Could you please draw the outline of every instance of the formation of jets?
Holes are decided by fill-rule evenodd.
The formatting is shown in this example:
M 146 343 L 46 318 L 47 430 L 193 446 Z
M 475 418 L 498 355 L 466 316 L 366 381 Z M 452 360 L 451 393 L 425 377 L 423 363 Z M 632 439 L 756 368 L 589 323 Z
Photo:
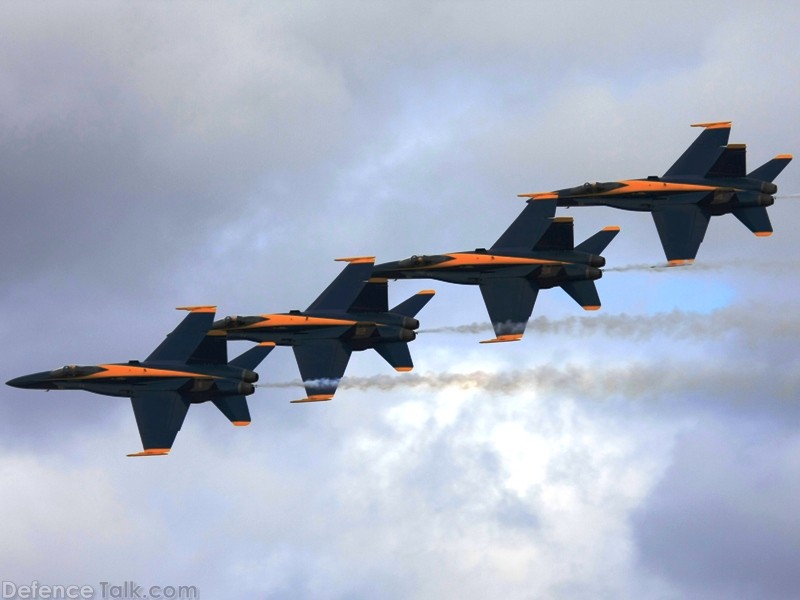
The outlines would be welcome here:
M 87 366 L 70 365 L 9 380 L 9 386 L 30 389 L 80 389 L 104 395 L 130 397 L 143 448 L 129 457 L 168 454 L 191 404 L 211 401 L 236 427 L 251 424 L 246 397 L 255 392 L 256 368 L 275 346 L 292 346 L 307 396 L 294 402 L 331 401 L 353 352 L 372 348 L 399 372 L 414 368 L 407 342 L 415 340 L 419 322 L 415 317 L 435 293 L 424 289 L 390 310 L 388 306 L 388 279 L 430 279 L 479 287 L 496 336 L 482 343 L 520 341 L 540 290 L 559 286 L 585 310 L 598 310 L 601 305 L 596 287 L 606 261 L 601 254 L 620 230 L 609 225 L 575 247 L 572 218 L 554 216 L 558 206 L 601 206 L 651 212 L 668 262 L 673 266 L 694 262 L 711 217 L 731 213 L 757 236 L 769 236 L 773 230 L 765 207 L 772 206 L 777 187 L 773 182 L 793 157 L 783 153 L 747 174 L 745 144 L 728 144 L 731 122 L 693 124 L 704 130 L 663 176 L 595 183 L 543 193 L 519 194 L 529 199 L 522 212 L 491 247 L 443 254 L 421 255 L 376 265 L 374 257 L 343 258 L 348 265 L 305 311 L 247 316 L 230 316 L 215 321 L 216 306 L 182 307 L 190 313 L 145 360 Z M 227 357 L 228 340 L 250 340 L 258 344 L 232 360 Z

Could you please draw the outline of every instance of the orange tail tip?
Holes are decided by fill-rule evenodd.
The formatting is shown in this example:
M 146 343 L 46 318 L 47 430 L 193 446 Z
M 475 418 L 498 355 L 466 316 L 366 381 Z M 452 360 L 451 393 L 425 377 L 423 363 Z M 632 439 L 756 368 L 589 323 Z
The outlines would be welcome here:
M 493 339 L 480 341 L 480 343 L 484 344 L 489 343 L 498 343 L 518 341 L 522 339 L 523 334 L 503 334 L 505 335 L 500 335 Z
M 688 266 L 693 264 L 694 259 L 673 259 L 668 261 L 668 266 L 672 267 L 683 266 Z
M 620 227 L 618 226 L 607 226 L 603 228 L 603 231 L 620 231 Z
M 359 257 L 346 257 L 333 259 L 336 261 L 346 262 L 354 264 L 365 263 L 375 263 L 375 256 L 361 256 Z
M 755 235 L 759 237 L 768 237 L 772 235 L 774 233 L 771 231 L 763 231 L 759 232 L 754 232 Z
M 600 310 L 601 306 L 599 305 L 591 305 L 587 306 L 583 306 L 582 308 L 587 311 L 595 311 Z
M 776 159 L 787 160 L 791 160 L 793 159 L 793 155 L 791 154 L 780 154 L 775 157 Z
M 329 401 L 333 399 L 333 394 L 321 394 L 319 395 L 313 395 L 302 399 L 290 401 L 290 403 L 301 403 L 316 402 Z
M 413 367 L 409 366 L 398 366 L 400 367 L 395 367 L 396 372 L 409 372 L 413 370 Z
M 435 290 L 431 289 L 426 289 L 418 292 L 418 294 L 423 295 L 435 295 Z
M 731 128 L 732 121 L 721 121 L 717 122 L 708 122 L 691 124 L 691 127 L 700 127 L 710 129 Z
M 274 347 L 276 346 L 276 342 L 269 341 L 259 342 L 258 346 L 267 347 Z
M 153 456 L 157 456 L 168 455 L 170 451 L 170 448 L 152 448 L 150 449 L 146 449 L 140 452 L 135 453 L 127 454 L 128 457 Z
M 251 421 L 232 421 L 233 425 L 238 427 L 249 426 L 251 423 Z
M 176 310 L 185 310 L 191 312 L 206 312 L 204 313 L 212 312 L 216 312 L 216 305 L 200 305 L 198 306 L 184 306 L 176 307 Z

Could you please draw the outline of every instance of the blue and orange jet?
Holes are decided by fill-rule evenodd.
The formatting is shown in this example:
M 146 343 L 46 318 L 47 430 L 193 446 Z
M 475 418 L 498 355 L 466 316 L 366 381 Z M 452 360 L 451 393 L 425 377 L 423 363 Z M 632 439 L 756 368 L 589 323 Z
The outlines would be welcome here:
M 600 254 L 620 230 L 615 225 L 605 228 L 576 247 L 574 246 L 573 221 L 571 217 L 553 218 L 556 208 L 554 201 L 528 201 L 527 206 L 491 248 L 436 255 L 415 255 L 407 259 L 376 265 L 372 276 L 376 278 L 401 279 L 434 279 L 455 284 L 479 285 L 496 337 L 481 343 L 517 341 L 521 339 L 533 309 L 539 290 L 559 286 L 587 311 L 600 309 L 600 302 L 594 280 L 601 278 L 605 260 Z
M 349 264 L 305 311 L 294 310 L 286 313 L 226 317 L 214 323 L 210 336 L 225 336 L 230 340 L 247 340 L 292 346 L 308 397 L 291 402 L 314 402 L 331 400 L 345 371 L 352 352 L 373 348 L 397 371 L 410 371 L 414 367 L 407 344 L 416 338 L 419 322 L 415 317 L 434 295 L 434 290 L 422 290 L 389 311 L 387 281 L 371 279 L 375 257 L 336 258 Z
M 130 397 L 144 450 L 127 456 L 167 455 L 170 451 L 190 405 L 210 401 L 236 426 L 249 425 L 251 420 L 246 397 L 254 392 L 258 374 L 253 371 L 273 348 L 274 344 L 266 343 L 255 346 L 228 363 L 225 339 L 206 337 L 215 316 L 215 306 L 181 307 L 190 313 L 144 361 L 83 366 L 73 365 L 12 379 L 6 384 L 19 388 L 52 390 L 56 389 L 83 390 L 103 395 Z
M 773 181 L 793 158 L 787 154 L 779 155 L 748 174 L 746 170 L 746 145 L 728 143 L 731 121 L 693 124 L 704 129 L 698 137 L 663 176 L 607 182 L 586 183 L 581 186 L 543 193 L 519 194 L 537 200 L 556 200 L 558 206 L 608 206 L 626 210 L 651 212 L 667 259 L 671 265 L 691 264 L 694 260 L 712 217 L 731 213 L 757 236 L 770 236 L 773 230 L 765 207 L 773 205 L 777 187 Z

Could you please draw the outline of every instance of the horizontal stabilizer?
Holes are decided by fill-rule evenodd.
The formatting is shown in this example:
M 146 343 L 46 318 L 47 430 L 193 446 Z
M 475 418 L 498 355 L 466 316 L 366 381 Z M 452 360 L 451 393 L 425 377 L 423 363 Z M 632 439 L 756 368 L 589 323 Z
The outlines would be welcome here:
M 435 290 L 422 290 L 404 301 L 389 311 L 390 312 L 413 318 L 432 298 L 435 294 Z
M 491 249 L 508 248 L 523 248 L 528 250 L 532 249 L 549 227 L 556 210 L 556 199 L 528 201 L 526 206 L 514 221 L 494 244 Z
M 245 426 L 250 424 L 251 419 L 246 397 L 242 396 L 226 396 L 221 398 L 217 398 L 212 400 L 215 406 L 236 426 Z
M 600 255 L 620 231 L 619 226 L 608 226 L 595 234 L 577 246 L 574 250 L 588 253 L 589 254 Z
M 263 342 L 248 350 L 231 361 L 230 365 L 244 369 L 255 370 L 263 360 L 272 350 L 275 346 L 275 342 Z
M 534 246 L 532 250 L 539 251 L 547 251 L 572 250 L 574 247 L 574 223 L 572 217 L 556 217 L 550 221 L 549 226 Z
M 706 175 L 707 178 L 737 178 L 746 176 L 746 144 L 729 144 L 724 148 L 722 153 Z
M 705 177 L 723 153 L 724 149 L 727 145 L 730 132 L 731 122 L 715 122 L 713 123 L 700 123 L 692 126 L 705 128 L 698 137 L 666 172 L 663 177 L 684 176 L 696 176 Z
M 389 342 L 375 345 L 374 348 L 396 371 L 409 371 L 413 369 L 413 364 L 407 342 Z
M 227 341 L 224 336 L 216 336 L 206 335 L 188 359 L 187 364 L 222 365 L 228 364 Z
M 768 182 L 772 182 L 792 160 L 792 155 L 785 154 L 777 156 L 747 175 L 748 177 L 754 179 Z
M 348 312 L 354 313 L 363 312 L 386 312 L 388 309 L 388 281 L 385 279 L 372 278 L 366 282 L 358 295 L 348 308 Z
M 766 207 L 762 206 L 751 206 L 747 207 L 738 208 L 733 211 L 733 215 L 738 219 L 756 235 L 764 237 L 771 235 L 773 231 Z
M 582 307 L 586 310 L 595 310 L 599 309 L 601 305 L 598 293 L 594 281 L 588 280 L 582 280 L 580 281 L 570 281 L 561 285 L 562 289 L 568 294 Z

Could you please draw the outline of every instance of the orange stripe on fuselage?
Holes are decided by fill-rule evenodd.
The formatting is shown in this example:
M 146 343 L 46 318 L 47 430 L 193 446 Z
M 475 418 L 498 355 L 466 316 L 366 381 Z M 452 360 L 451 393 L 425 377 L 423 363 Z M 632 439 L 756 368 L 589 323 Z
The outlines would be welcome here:
M 474 266 L 479 267 L 489 266 L 518 265 L 539 265 L 566 264 L 562 261 L 549 260 L 533 258 L 516 257 L 481 253 L 477 254 L 467 253 L 452 253 L 445 255 L 452 258 L 452 260 L 430 265 L 422 265 L 417 267 L 413 267 L 407 270 L 447 270 L 456 267 Z
M 94 373 L 86 376 L 69 378 L 72 380 L 99 380 L 113 378 L 131 378 L 144 377 L 179 378 L 190 377 L 196 379 L 214 379 L 215 377 L 206 374 L 176 370 L 147 368 L 143 366 L 129 365 L 104 364 L 99 366 L 105 370 L 98 373 Z
M 719 188 L 718 187 L 705 185 L 676 183 L 671 183 L 658 181 L 638 180 L 622 180 L 618 182 L 625 186 L 605 192 L 598 193 L 584 194 L 587 196 L 612 196 L 638 193 L 643 194 L 666 193 L 692 192 L 705 191 L 709 192 Z
M 233 331 L 260 329 L 278 327 L 300 327 L 317 326 L 321 327 L 332 326 L 336 326 L 355 325 L 357 321 L 344 319 L 313 317 L 303 315 L 281 314 L 269 314 L 265 315 L 259 315 L 265 320 L 240 327 L 232 327 L 228 330 Z

